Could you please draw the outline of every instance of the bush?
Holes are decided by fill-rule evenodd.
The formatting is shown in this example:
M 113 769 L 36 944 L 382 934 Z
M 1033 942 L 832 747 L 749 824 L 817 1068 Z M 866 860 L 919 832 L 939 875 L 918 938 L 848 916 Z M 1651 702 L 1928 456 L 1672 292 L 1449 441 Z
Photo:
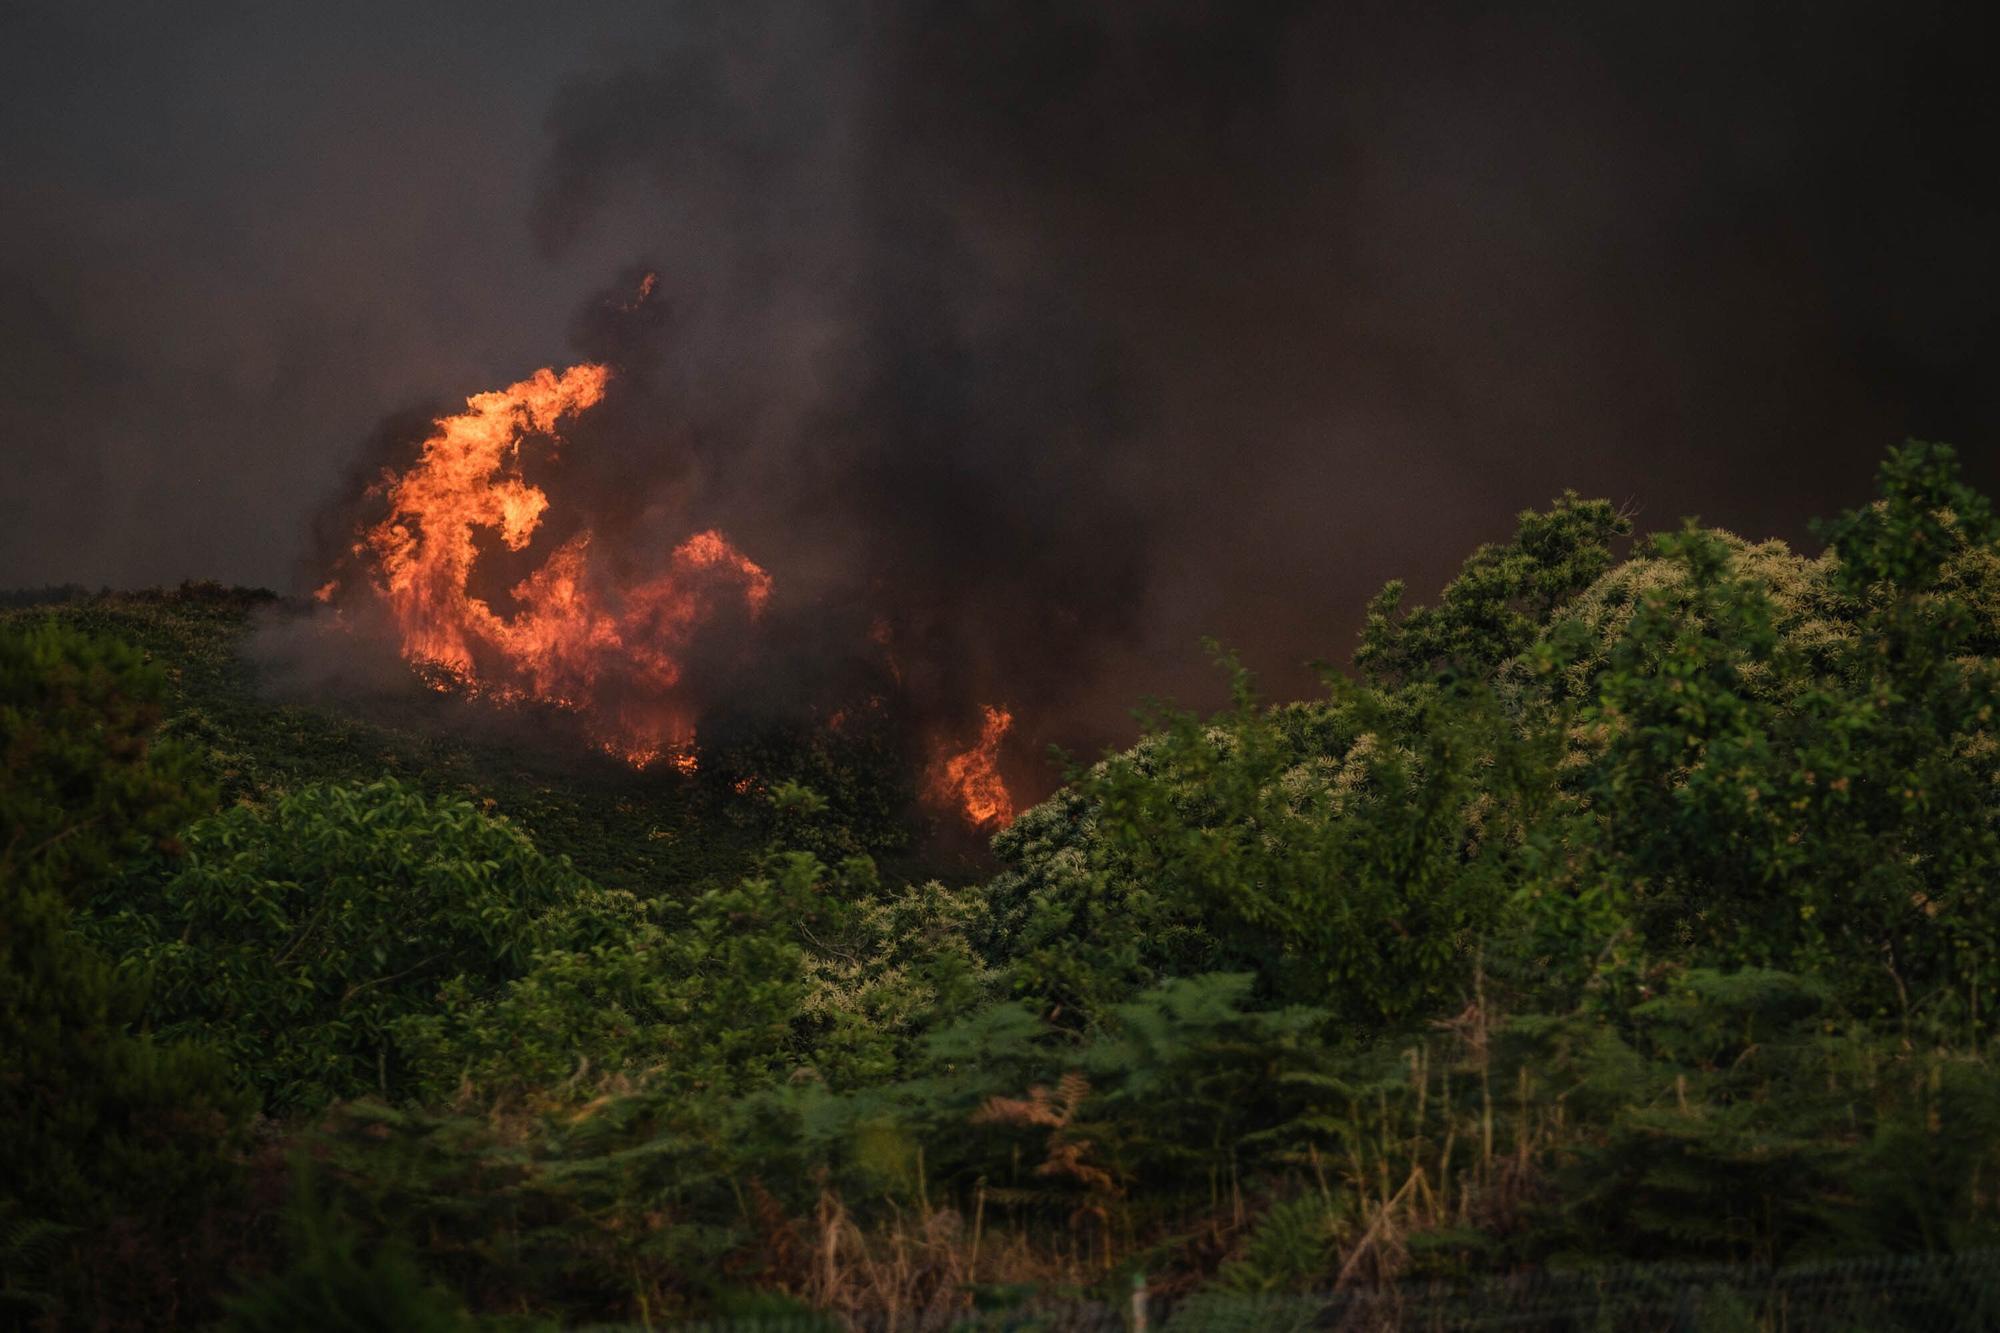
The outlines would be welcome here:
M 248 1108 L 223 1061 L 204 1047 L 135 1033 L 146 997 L 140 979 L 122 972 L 74 928 L 75 905 L 105 895 L 133 856 L 174 854 L 176 829 L 209 801 L 180 754 L 153 742 L 164 682 L 129 649 L 47 625 L 0 628 L 0 1127 L 0 1212 L 12 1234 L 65 1235 L 74 1253 L 103 1245 L 109 1228 L 145 1235 L 158 1267 L 130 1263 L 92 1283 L 100 1290 L 181 1280 L 164 1256 L 182 1248 L 236 1176 L 232 1155 Z M 59 1304 L 89 1272 L 44 1255 L 49 1299 Z
M 462 976 L 446 985 L 434 1010 L 402 1019 L 398 1032 L 434 1097 L 466 1083 L 488 1098 L 538 1089 L 541 1096 L 564 1095 L 554 1085 L 578 1075 L 621 1075 L 628 1085 L 658 1083 L 684 1090 L 738 1087 L 778 1068 L 791 1050 L 790 1032 L 807 990 L 798 926 L 814 916 L 826 871 L 811 855 L 800 853 L 774 868 L 774 873 L 700 895 L 661 922 L 635 920 L 622 932 L 586 945 L 579 941 L 540 950 L 521 975 L 484 994 Z M 579 1084 L 585 1096 L 595 1092 L 595 1078 Z
M 1271 1292 L 1541 1264 L 1673 1259 L 1784 1264 L 1817 1256 L 1981 1247 L 2000 1239 L 2000 1088 L 1988 1056 L 2000 958 L 2000 735 L 2000 525 L 1939 446 L 1893 453 L 1877 501 L 1827 527 L 1832 548 L 1815 558 L 1688 525 L 1613 559 L 1627 522 L 1608 505 L 1566 496 L 1469 560 L 1434 605 L 1404 613 L 1396 586 L 1372 604 L 1354 680 L 1334 679 L 1325 699 L 1267 708 L 1239 670 L 1233 705 L 1212 718 L 1156 709 L 1142 742 L 1093 766 L 995 840 L 1005 868 L 985 885 L 885 887 L 841 820 L 868 791 L 813 792 L 759 765 L 781 833 L 750 872 L 645 903 L 599 890 L 499 819 L 388 784 L 320 788 L 199 821 L 179 861 L 144 781 L 65 787 L 120 744 L 117 701 L 97 702 L 18 801 L 44 893 L 10 898 L 41 943 L 16 959 L 134 997 L 150 972 L 163 1032 L 209 1034 L 251 1064 L 271 1106 L 296 1110 L 364 1091 L 297 1132 L 324 1169 L 330 1220 L 239 1307 L 239 1319 L 462 1322 L 438 1278 L 483 1310 L 642 1321 L 719 1307 L 754 1288 L 854 1315 L 930 1319 L 983 1287 L 1112 1282 L 1140 1267 L 1176 1294 L 1206 1281 Z M 0 1206 L 0 1265 L 34 1292 L 56 1221 Z M 115 845 L 48 843 L 69 803 L 105 810 Z M 72 901 L 133 963 L 116 974 L 63 924 Z M 150 876 L 119 878 L 132 855 L 159 859 Z M 859 782 L 833 762 L 793 770 Z M 700 779 L 732 792 L 746 772 Z
M 100 921 L 99 932 L 153 979 L 152 1015 L 164 1034 L 204 1036 L 237 1059 L 275 1110 L 307 1107 L 366 1092 L 400 1098 L 417 1087 L 416 1072 L 398 1040 L 398 1021 L 433 1010 L 441 995 L 482 996 L 527 973 L 541 948 L 585 949 L 625 938 L 642 921 L 642 909 L 629 895 L 595 888 L 563 859 L 547 857 L 513 826 L 460 800 L 431 799 L 387 780 L 364 785 L 317 785 L 265 807 L 236 807 L 188 829 L 186 863 Z

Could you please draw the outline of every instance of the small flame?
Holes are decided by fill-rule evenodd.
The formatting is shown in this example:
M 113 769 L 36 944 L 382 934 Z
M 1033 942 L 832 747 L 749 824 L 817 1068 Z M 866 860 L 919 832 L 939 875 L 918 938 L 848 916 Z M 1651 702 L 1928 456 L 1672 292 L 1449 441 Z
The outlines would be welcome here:
M 603 365 L 581 364 L 558 373 L 548 367 L 506 389 L 473 395 L 463 413 L 439 419 L 410 469 L 385 475 L 374 490 L 385 498 L 389 515 L 360 534 L 354 555 L 373 569 L 372 587 L 394 616 L 405 654 L 435 687 L 509 700 L 531 699 L 583 713 L 605 750 L 640 768 L 664 759 L 685 773 L 694 769 L 692 712 L 677 695 L 685 650 L 716 611 L 735 598 L 753 618 L 764 612 L 772 593 L 772 577 L 713 528 L 682 541 L 652 576 L 612 580 L 590 561 L 592 532 L 579 530 L 510 590 L 516 609 L 504 615 L 471 589 L 484 532 L 514 553 L 528 549 L 552 504 L 549 495 L 522 475 L 523 447 L 534 436 L 546 437 L 553 454 L 555 426 L 602 401 L 611 372 Z M 334 597 L 338 579 L 321 588 L 322 601 Z
M 657 285 L 658 273 L 649 271 L 643 275 L 633 298 L 618 308 L 628 312 L 635 310 L 651 296 Z
M 945 759 L 936 771 L 932 783 L 932 796 L 940 802 L 958 808 L 973 827 L 1003 829 L 1014 821 L 1015 803 L 997 769 L 998 751 L 1014 720 L 1010 710 L 988 704 L 983 707 L 983 724 L 978 742 L 968 749 Z

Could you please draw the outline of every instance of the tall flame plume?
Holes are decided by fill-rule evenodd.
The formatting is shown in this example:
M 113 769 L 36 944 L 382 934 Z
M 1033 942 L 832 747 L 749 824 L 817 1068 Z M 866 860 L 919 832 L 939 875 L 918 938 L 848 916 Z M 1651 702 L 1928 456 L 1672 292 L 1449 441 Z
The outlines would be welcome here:
M 693 712 L 682 694 L 685 656 L 705 625 L 732 604 L 753 619 L 763 613 L 772 594 L 772 577 L 715 529 L 695 533 L 669 552 L 661 568 L 638 577 L 611 578 L 593 564 L 588 527 L 563 541 L 510 590 L 512 608 L 500 611 L 476 591 L 483 535 L 513 553 L 528 550 L 552 505 L 548 494 L 523 474 L 524 448 L 533 441 L 553 456 L 558 425 L 598 405 L 611 378 L 606 365 L 580 364 L 559 372 L 548 367 L 506 388 L 470 396 L 464 412 L 440 418 L 409 469 L 386 473 L 373 491 L 386 502 L 387 516 L 361 531 L 351 553 L 367 568 L 369 585 L 394 619 L 404 657 L 472 694 L 546 702 L 582 713 L 603 747 L 639 767 L 664 758 L 687 770 L 694 762 Z M 318 593 L 324 602 L 340 591 L 336 579 Z
M 514 384 L 467 398 L 464 411 L 438 418 L 407 467 L 385 470 L 368 492 L 379 514 L 359 526 L 342 566 L 314 595 L 339 609 L 369 597 L 387 613 L 402 654 L 438 689 L 507 702 L 534 701 L 572 711 L 599 747 L 639 768 L 659 763 L 687 773 L 697 769 L 695 680 L 689 680 L 690 661 L 703 636 L 764 616 L 773 594 L 773 577 L 715 528 L 698 531 L 656 555 L 635 557 L 628 540 L 606 559 L 594 553 L 592 529 L 569 513 L 550 537 L 557 502 L 534 477 L 560 477 L 561 430 L 603 402 L 614 375 L 607 365 L 586 362 L 560 370 L 545 368 Z M 960 753 L 940 753 L 926 780 L 926 798 L 982 830 L 1006 827 L 1016 806 L 999 770 L 999 751 L 1015 719 L 1005 707 L 985 706 L 978 741 Z M 890 678 L 900 685 L 904 675 L 887 619 L 878 617 L 868 631 Z M 724 653 L 744 643 L 723 637 Z M 827 724 L 838 731 L 844 707 Z M 650 276 L 633 304 L 651 291 Z

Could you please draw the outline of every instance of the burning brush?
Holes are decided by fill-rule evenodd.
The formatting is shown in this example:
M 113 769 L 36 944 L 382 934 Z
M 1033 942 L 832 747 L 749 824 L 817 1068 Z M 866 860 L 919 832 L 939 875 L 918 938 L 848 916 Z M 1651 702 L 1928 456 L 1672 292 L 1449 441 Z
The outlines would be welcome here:
M 687 664 L 706 639 L 725 639 L 764 617 L 775 587 L 772 575 L 714 528 L 689 534 L 651 569 L 631 570 L 594 558 L 592 528 L 580 525 L 558 540 L 547 533 L 554 501 L 529 473 L 547 470 L 565 446 L 558 428 L 601 403 L 613 378 L 610 367 L 585 362 L 560 372 L 548 367 L 510 386 L 470 397 L 463 412 L 438 418 L 407 468 L 386 470 L 367 491 L 380 516 L 359 526 L 336 573 L 314 594 L 321 603 L 342 605 L 352 598 L 371 598 L 387 611 L 403 656 L 437 688 L 478 698 L 546 703 L 579 715 L 596 745 L 638 768 L 664 763 L 692 773 L 699 761 Z M 979 828 L 1005 827 L 1015 806 L 997 767 L 997 754 L 1013 718 L 1006 710 L 987 706 L 978 743 L 936 761 L 926 785 L 928 798 Z M 508 587 L 494 567 L 515 567 L 540 537 L 548 553 Z M 500 587 L 511 605 L 495 606 Z
M 504 615 L 476 591 L 484 535 L 511 553 L 528 549 L 550 509 L 550 496 L 523 475 L 525 456 L 532 446 L 552 456 L 562 444 L 556 426 L 600 402 L 611 374 L 606 366 L 583 363 L 559 373 L 547 368 L 505 389 L 471 396 L 465 412 L 439 419 L 409 469 L 386 473 L 372 489 L 388 513 L 357 536 L 349 554 L 366 572 L 365 588 L 389 610 L 406 658 L 467 694 L 550 703 L 583 714 L 602 747 L 640 767 L 663 759 L 686 767 L 693 761 L 693 718 L 679 692 L 686 651 L 725 607 L 734 604 L 752 619 L 761 615 L 772 592 L 772 577 L 715 530 L 693 534 L 671 551 L 661 568 L 625 581 L 611 577 L 592 563 L 590 529 L 577 530 L 510 589 L 513 611 Z M 352 575 L 330 580 L 317 594 L 325 602 L 347 591 Z
M 984 707 L 980 739 L 964 752 L 945 756 L 934 767 L 929 784 L 930 798 L 941 807 L 961 810 L 967 821 L 977 828 L 1003 828 L 1011 823 L 1016 813 L 1013 799 L 999 771 L 998 761 L 1001 745 L 1013 723 L 1012 713 L 1004 708 L 989 705 Z

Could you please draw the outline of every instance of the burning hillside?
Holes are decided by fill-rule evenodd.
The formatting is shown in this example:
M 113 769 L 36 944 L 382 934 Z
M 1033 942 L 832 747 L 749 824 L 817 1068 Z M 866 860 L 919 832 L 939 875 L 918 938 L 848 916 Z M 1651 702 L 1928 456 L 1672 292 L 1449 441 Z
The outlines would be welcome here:
M 771 571 L 712 526 L 646 548 L 627 539 L 613 554 L 600 550 L 589 513 L 565 511 L 562 465 L 568 427 L 602 403 L 615 376 L 609 365 L 585 362 L 560 371 L 548 367 L 503 389 L 471 395 L 463 412 L 438 417 L 406 465 L 386 467 L 362 497 L 367 513 L 316 599 L 341 609 L 365 599 L 386 612 L 401 655 L 440 690 L 500 702 L 532 701 L 576 714 L 595 744 L 638 768 L 664 762 L 692 772 L 699 764 L 698 725 L 703 710 L 716 704 L 717 683 L 768 646 L 758 632 L 778 586 Z M 989 706 L 977 744 L 936 761 L 924 789 L 929 800 L 979 828 L 1005 827 L 1015 804 L 998 769 L 998 750 L 1013 718 Z M 866 637 L 892 681 L 903 678 L 883 619 L 876 617 Z M 696 658 L 708 666 L 708 680 L 698 683 L 689 677 Z
M 553 457 L 561 445 L 557 425 L 601 402 L 610 373 L 606 366 L 582 363 L 558 374 L 549 368 L 502 390 L 473 395 L 463 413 L 441 418 L 407 470 L 384 475 L 375 487 L 388 514 L 359 533 L 349 554 L 367 570 L 366 589 L 391 612 L 405 658 L 432 674 L 442 687 L 502 699 L 531 699 L 580 712 L 604 748 L 639 766 L 663 759 L 692 764 L 695 717 L 680 690 L 685 652 L 726 607 L 739 607 L 751 620 L 762 614 L 772 592 L 771 576 L 714 529 L 695 533 L 670 549 L 657 569 L 618 577 L 593 558 L 591 529 L 586 525 L 553 546 L 539 563 L 505 590 L 506 610 L 482 594 L 484 556 L 529 550 L 553 504 L 546 490 L 525 478 L 531 449 Z M 337 576 L 318 591 L 323 602 L 340 596 L 344 581 Z

